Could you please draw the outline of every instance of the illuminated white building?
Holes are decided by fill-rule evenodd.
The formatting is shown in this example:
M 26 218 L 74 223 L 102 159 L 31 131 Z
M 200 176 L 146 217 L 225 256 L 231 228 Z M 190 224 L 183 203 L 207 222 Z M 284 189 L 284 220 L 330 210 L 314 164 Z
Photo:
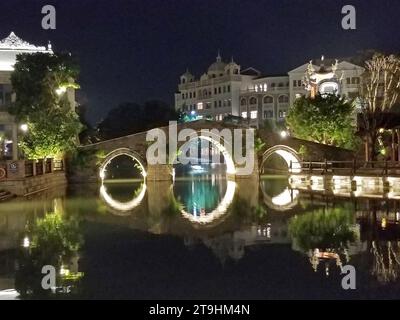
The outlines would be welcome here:
M 12 91 L 11 81 L 10 79 L 16 60 L 18 54 L 27 53 L 35 53 L 40 52 L 49 54 L 53 53 L 50 42 L 47 46 L 35 46 L 23 40 L 11 32 L 9 36 L 0 41 L 0 159 L 10 159 L 14 160 L 18 159 L 18 150 L 16 146 L 18 142 L 18 135 L 23 133 L 26 129 L 26 125 L 16 123 L 13 116 L 10 115 L 7 111 L 11 104 L 11 103 L 15 101 L 15 96 Z M 69 91 L 68 95 L 74 102 L 74 93 Z
M 359 94 L 361 78 L 364 68 L 347 61 L 329 61 L 322 58 L 302 65 L 290 71 L 286 75 L 269 76 L 262 75 L 260 71 L 253 68 L 241 69 L 239 65 L 232 61 L 228 64 L 223 62 L 221 56 L 218 54 L 217 61 L 210 65 L 207 72 L 197 79 L 188 71 L 181 76 L 178 90 L 175 94 L 175 109 L 186 113 L 195 112 L 199 117 L 221 120 L 227 115 L 241 116 L 246 119 L 250 125 L 257 127 L 263 124 L 265 120 L 270 119 L 281 121 L 286 117 L 289 107 L 297 97 L 311 93 L 310 88 L 306 88 L 306 73 L 314 71 L 313 80 L 322 87 L 324 91 L 335 91 L 339 94 L 352 98 Z M 335 84 L 330 80 L 335 79 Z

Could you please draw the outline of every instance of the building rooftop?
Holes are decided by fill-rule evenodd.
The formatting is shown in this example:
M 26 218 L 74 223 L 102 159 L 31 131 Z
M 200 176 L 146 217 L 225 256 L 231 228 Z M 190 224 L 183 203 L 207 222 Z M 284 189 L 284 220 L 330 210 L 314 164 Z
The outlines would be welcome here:
M 49 42 L 48 47 L 42 46 L 38 46 L 31 44 L 24 40 L 20 38 L 12 31 L 7 38 L 0 40 L 0 71 L 13 71 L 16 60 L 17 54 L 26 53 L 33 53 L 40 52 L 53 54 L 51 43 Z

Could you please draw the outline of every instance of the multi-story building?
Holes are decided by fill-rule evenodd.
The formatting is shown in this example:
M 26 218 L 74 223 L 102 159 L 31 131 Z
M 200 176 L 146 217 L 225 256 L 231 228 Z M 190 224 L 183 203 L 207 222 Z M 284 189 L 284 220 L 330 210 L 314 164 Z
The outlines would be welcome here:
M 50 43 L 46 46 L 35 46 L 23 40 L 11 32 L 8 37 L 0 41 L 0 160 L 8 159 L 13 160 L 18 160 L 18 138 L 26 129 L 26 125 L 16 122 L 13 116 L 8 113 L 7 111 L 16 98 L 13 92 L 10 78 L 18 55 L 24 53 L 32 54 L 33 53 L 38 53 L 53 54 L 52 47 Z M 72 107 L 75 108 L 75 92 L 72 88 L 67 90 L 67 95 Z
M 232 61 L 228 64 L 223 62 L 219 54 L 216 60 L 198 80 L 188 71 L 181 76 L 178 91 L 175 95 L 175 106 L 176 110 L 195 113 L 200 117 L 221 120 L 227 115 L 241 116 L 246 119 L 250 125 L 258 127 L 268 119 L 282 121 L 286 116 L 289 108 L 297 97 L 308 94 L 311 88 L 306 85 L 306 76 L 316 77 L 315 81 L 326 91 L 335 91 L 342 95 L 353 98 L 359 94 L 361 78 L 364 68 L 344 60 L 338 61 L 329 61 L 322 58 L 302 65 L 290 71 L 286 75 L 266 76 L 254 68 L 241 69 L 239 65 Z M 336 84 L 332 85 L 332 81 L 327 80 L 334 78 Z

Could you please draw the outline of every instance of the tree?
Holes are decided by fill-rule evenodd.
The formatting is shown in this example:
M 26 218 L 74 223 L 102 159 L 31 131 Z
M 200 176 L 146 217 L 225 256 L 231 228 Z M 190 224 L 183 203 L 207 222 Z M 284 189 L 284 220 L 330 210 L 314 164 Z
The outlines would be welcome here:
M 388 120 L 388 115 L 394 108 L 398 100 L 400 89 L 400 57 L 393 55 L 386 56 L 380 53 L 376 53 L 371 59 L 365 62 L 365 67 L 366 71 L 363 77 L 363 83 L 361 99 L 361 129 L 365 139 L 366 160 L 371 161 L 375 160 L 377 155 L 377 143 L 379 136 L 379 130 L 385 127 L 385 124 Z
M 355 147 L 357 142 L 354 136 L 355 129 L 352 124 L 352 115 L 354 111 L 354 105 L 343 97 L 338 96 L 334 94 L 330 94 L 322 95 L 318 94 L 315 98 L 307 97 L 302 97 L 295 100 L 294 104 L 290 110 L 286 122 L 294 136 L 303 139 L 325 144 L 333 145 L 350 149 Z
M 16 95 L 16 100 L 8 111 L 15 116 L 18 121 L 28 123 L 29 132 L 21 139 L 20 145 L 26 156 L 32 158 L 61 157 L 75 146 L 78 141 L 77 137 L 81 129 L 78 117 L 68 98 L 67 89 L 79 87 L 73 80 L 77 78 L 79 71 L 77 65 L 70 54 L 52 54 L 36 53 L 18 55 L 14 71 L 11 76 L 12 85 Z
M 142 105 L 130 102 L 121 104 L 116 108 L 111 110 L 105 119 L 101 121 L 97 128 L 101 139 L 110 139 L 122 136 L 144 131 L 157 127 L 168 125 L 169 121 L 176 120 L 178 117 L 175 111 L 165 103 L 160 101 L 148 101 Z

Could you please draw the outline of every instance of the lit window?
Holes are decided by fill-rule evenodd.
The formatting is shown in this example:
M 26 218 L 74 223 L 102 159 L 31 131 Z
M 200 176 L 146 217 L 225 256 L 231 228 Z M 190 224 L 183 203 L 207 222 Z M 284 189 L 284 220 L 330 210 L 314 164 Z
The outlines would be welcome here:
M 200 102 L 197 104 L 197 108 L 198 110 L 202 110 L 203 108 L 203 104 L 204 103 Z
M 256 119 L 257 117 L 257 111 L 251 111 L 250 114 L 250 118 L 252 119 Z
M 268 84 L 264 83 L 263 88 L 264 92 L 268 91 L 267 90 L 267 85 Z
M 247 112 L 242 112 L 241 114 L 242 118 L 247 118 Z

